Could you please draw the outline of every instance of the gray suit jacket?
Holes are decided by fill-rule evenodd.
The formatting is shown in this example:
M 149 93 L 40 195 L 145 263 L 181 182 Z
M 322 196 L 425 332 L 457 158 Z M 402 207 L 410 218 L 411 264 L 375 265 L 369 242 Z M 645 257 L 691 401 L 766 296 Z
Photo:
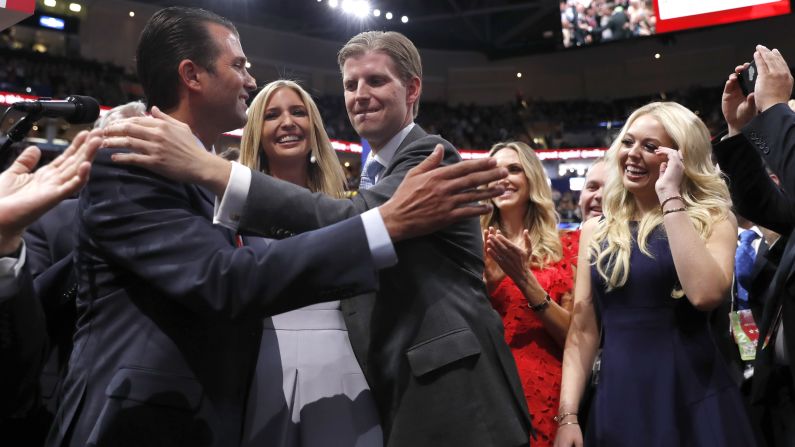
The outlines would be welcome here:
M 501 319 L 490 305 L 482 279 L 483 263 L 482 240 L 478 221 L 473 217 L 430 235 L 401 242 L 395 246 L 399 261 L 397 266 L 380 271 L 380 292 L 353 298 L 342 304 L 352 346 L 373 392 L 380 414 L 386 442 L 391 446 L 510 446 L 527 445 L 531 428 L 529 415 L 512 355 L 504 340 Z M 303 232 L 326 226 L 379 206 L 390 198 L 409 170 L 426 158 L 439 142 L 445 146 L 445 165 L 461 161 L 458 152 L 443 138 L 427 134 L 416 125 L 400 146 L 378 184 L 350 199 L 333 199 L 259 173 L 254 173 L 245 209 L 241 221 L 241 229 L 270 237 Z M 351 255 L 342 251 L 341 257 Z

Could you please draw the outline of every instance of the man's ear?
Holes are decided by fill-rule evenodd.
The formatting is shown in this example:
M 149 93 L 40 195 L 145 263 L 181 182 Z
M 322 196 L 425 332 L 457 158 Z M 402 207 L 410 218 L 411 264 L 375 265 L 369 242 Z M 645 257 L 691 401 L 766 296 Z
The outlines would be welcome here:
M 201 76 L 206 70 L 189 59 L 183 59 L 178 66 L 178 75 L 182 84 L 189 90 L 201 90 L 202 86 L 202 78 Z
M 407 103 L 412 105 L 418 101 L 421 93 L 422 83 L 419 77 L 413 76 L 406 84 L 406 90 L 407 94 L 406 99 Z

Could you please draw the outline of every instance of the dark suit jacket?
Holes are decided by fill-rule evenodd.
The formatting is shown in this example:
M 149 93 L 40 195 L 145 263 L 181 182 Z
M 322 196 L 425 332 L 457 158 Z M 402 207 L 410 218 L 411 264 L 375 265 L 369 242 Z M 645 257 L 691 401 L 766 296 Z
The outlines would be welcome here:
M 14 365 L 24 371 L 23 382 L 15 387 L 16 398 L 0 397 L 0 401 L 18 407 L 13 415 L 0 417 L 0 431 L 6 439 L 15 439 L 15 445 L 26 446 L 41 446 L 53 419 L 57 405 L 57 389 L 65 373 L 66 365 L 71 348 L 75 322 L 75 306 L 76 280 L 71 263 L 75 228 L 73 224 L 77 201 L 66 199 L 29 226 L 24 236 L 26 247 L 25 274 L 20 284 L 23 288 L 13 304 L 0 305 L 10 313 L 0 310 L 5 316 L 0 318 L 0 325 L 9 325 L 0 329 L 0 333 L 15 334 L 5 339 L 9 345 L 3 348 L 5 355 L 16 351 L 17 360 L 0 361 L 4 365 Z M 5 385 L 16 383 L 13 378 L 3 377 L 0 382 Z M 31 350 L 32 345 L 37 346 L 35 351 Z M 13 344 L 20 345 L 12 349 Z
M 172 182 L 147 171 L 113 164 L 107 151 L 96 158 L 88 185 L 82 191 L 79 204 L 77 267 L 79 286 L 77 301 L 78 317 L 68 375 L 64 384 L 63 401 L 48 439 L 48 445 L 148 446 L 234 446 L 239 444 L 248 385 L 255 364 L 263 317 L 306 305 L 375 290 L 377 281 L 361 219 L 349 219 L 336 226 L 273 243 L 258 251 L 248 247 L 235 249 L 231 232 L 212 224 L 213 198 L 200 187 Z
M 715 147 L 715 154 L 722 170 L 728 174 L 730 189 L 738 214 L 783 236 L 770 251 L 781 252 L 780 256 L 766 256 L 770 261 L 777 265 L 777 269 L 762 299 L 764 306 L 762 318 L 758 323 L 760 334 L 750 403 L 762 403 L 771 391 L 769 380 L 771 369 L 774 365 L 773 347 L 762 350 L 765 335 L 773 322 L 777 309 L 782 308 L 784 321 L 788 329 L 786 333 L 788 350 L 790 359 L 795 359 L 795 282 L 795 238 L 792 234 L 795 224 L 795 197 L 791 196 L 795 188 L 795 114 L 784 104 L 777 104 L 756 117 L 742 131 L 743 135 L 738 135 L 718 143 Z M 762 157 L 781 181 L 781 188 L 777 187 L 765 172 Z M 795 368 L 791 369 L 795 381 Z
M 710 325 L 713 336 L 720 351 L 727 364 L 730 374 L 737 385 L 742 386 L 745 381 L 744 377 L 745 363 L 741 358 L 738 347 L 730 330 L 728 313 L 732 311 L 732 303 L 737 303 L 737 282 L 735 276 L 732 287 L 732 299 L 723 301 L 720 306 L 711 312 L 710 319 Z M 762 318 L 763 310 L 763 304 L 761 300 L 776 270 L 776 266 L 767 261 L 768 250 L 767 245 L 762 239 L 754 263 L 751 274 L 751 287 L 748 291 L 749 297 L 749 307 L 758 325 Z M 743 386 L 743 393 L 748 392 Z
M 0 432 L 8 440 L 7 434 L 14 430 L 19 421 L 27 418 L 30 412 L 38 406 L 39 399 L 38 384 L 38 376 L 46 351 L 47 342 L 43 311 L 33 292 L 32 281 L 28 270 L 24 265 L 13 289 L 0 290 Z M 17 438 L 21 445 L 28 445 L 25 441 Z
M 42 305 L 46 317 L 49 346 L 48 356 L 41 374 L 41 392 L 46 410 L 54 415 L 57 404 L 58 390 L 62 382 L 72 347 L 72 339 L 76 322 L 76 308 L 77 278 L 74 270 L 73 253 L 76 243 L 76 223 L 77 199 L 69 199 L 62 202 L 29 226 L 24 236 L 27 248 L 27 262 L 34 281 L 34 290 Z
M 352 346 L 373 392 L 380 414 L 386 442 L 391 446 L 506 446 L 528 445 L 530 421 L 513 358 L 504 340 L 501 320 L 489 303 L 482 278 L 483 264 L 482 241 L 478 220 L 474 218 L 459 222 L 442 231 L 396 244 L 398 266 L 380 272 L 380 293 L 357 297 L 342 304 Z M 254 173 L 240 229 L 272 237 L 293 232 L 299 233 L 326 226 L 382 204 L 390 198 L 408 171 L 429 155 L 438 143 L 444 144 L 446 165 L 461 160 L 457 151 L 442 138 L 427 134 L 416 125 L 397 150 L 378 184 L 350 199 L 333 199 L 259 173 Z

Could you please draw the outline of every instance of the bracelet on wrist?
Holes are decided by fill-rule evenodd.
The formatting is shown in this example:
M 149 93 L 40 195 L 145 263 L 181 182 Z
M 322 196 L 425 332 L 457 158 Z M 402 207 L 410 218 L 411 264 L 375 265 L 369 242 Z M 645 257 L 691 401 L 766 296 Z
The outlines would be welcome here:
M 577 412 L 564 412 L 553 417 L 553 421 L 561 425 L 561 424 L 563 420 L 564 419 L 569 416 L 577 416 Z
M 681 212 L 686 211 L 686 208 L 685 207 L 681 207 L 681 208 L 670 209 L 662 212 L 663 216 L 673 213 Z
M 539 313 L 545 311 L 548 307 L 550 303 L 551 299 L 549 295 L 550 294 L 546 294 L 543 301 L 540 303 L 536 304 L 532 304 L 528 301 L 527 306 L 534 312 Z
M 560 423 L 559 422 L 558 427 L 561 427 L 567 425 L 578 425 L 580 424 L 576 421 L 571 421 L 569 422 Z
M 661 202 L 660 207 L 661 212 L 665 212 L 664 207 L 669 201 L 675 200 L 679 200 L 684 206 L 685 202 L 685 201 L 683 197 L 679 195 L 675 195 L 677 196 L 672 196 L 665 199 Z

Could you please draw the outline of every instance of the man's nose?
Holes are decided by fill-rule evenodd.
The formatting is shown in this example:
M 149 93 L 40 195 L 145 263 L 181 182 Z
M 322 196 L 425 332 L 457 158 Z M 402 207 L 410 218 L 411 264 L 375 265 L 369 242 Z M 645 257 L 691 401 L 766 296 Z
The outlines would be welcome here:
M 252 91 L 256 90 L 257 87 L 255 78 L 246 70 L 246 77 L 244 83 L 244 87 L 245 87 L 247 91 Z

